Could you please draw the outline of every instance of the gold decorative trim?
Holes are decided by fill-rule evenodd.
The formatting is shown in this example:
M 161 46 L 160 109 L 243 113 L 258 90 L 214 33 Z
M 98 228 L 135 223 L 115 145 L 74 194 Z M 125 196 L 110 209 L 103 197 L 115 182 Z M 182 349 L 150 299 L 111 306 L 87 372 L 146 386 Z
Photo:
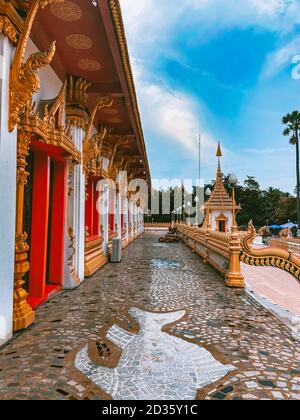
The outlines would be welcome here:
M 0 30 L 4 35 L 8 37 L 13 44 L 17 44 L 18 39 L 20 34 L 23 29 L 23 20 L 17 12 L 15 7 L 14 2 L 10 1 L 11 2 L 5 2 L 1 0 L 0 5 L 0 17 L 1 21 L 0 25 L 2 29 Z
M 89 97 L 87 91 L 91 86 L 91 82 L 85 79 L 81 78 L 74 78 L 74 77 L 70 75 L 67 80 L 67 104 L 78 104 L 83 108 L 87 107 Z
M 245 285 L 244 277 L 241 271 L 240 258 L 241 247 L 240 240 L 240 234 L 237 230 L 233 229 L 231 234 L 224 233 L 196 227 L 188 226 L 180 223 L 176 225 L 178 232 L 182 235 L 184 243 L 203 258 L 203 262 L 212 266 L 216 270 L 226 277 L 226 286 L 230 287 L 243 289 Z M 214 261 L 212 257 L 213 253 L 222 256 L 225 260 L 224 265 L 221 266 Z M 196 244 L 200 244 L 203 249 L 199 250 Z
M 116 175 L 114 167 L 115 159 L 117 151 L 121 145 L 129 144 L 128 143 L 128 138 L 126 137 L 120 137 L 115 143 L 112 149 L 109 166 L 108 171 L 109 176 L 111 179 L 115 178 Z
M 92 83 L 82 78 L 75 78 L 72 76 L 67 77 L 67 96 L 66 117 L 70 124 L 86 130 L 89 119 L 89 111 L 87 106 L 88 102 L 88 95 L 87 91 L 90 87 Z
M 108 126 L 102 126 L 99 132 L 92 137 L 89 142 L 89 148 L 85 166 L 85 169 L 88 174 L 101 177 L 104 173 L 102 163 L 102 148 L 105 137 L 111 134 L 112 128 Z
M 83 141 L 83 156 L 85 169 L 88 171 L 88 169 L 89 161 L 94 158 L 94 152 L 91 153 L 90 142 L 91 132 L 95 117 L 97 112 L 102 109 L 105 108 L 110 108 L 113 104 L 114 102 L 112 98 L 107 96 L 101 96 L 97 101 L 91 113 Z M 108 131 L 108 127 L 103 127 L 104 137 L 102 138 L 104 138 Z M 103 139 L 101 141 L 101 145 L 102 147 L 102 143 Z
M 59 129 L 55 128 L 49 121 L 41 119 L 39 116 L 30 113 L 26 113 L 23 117 L 21 121 L 21 126 L 24 131 L 30 133 L 34 134 L 38 137 L 40 141 L 46 144 L 58 147 L 64 150 L 69 158 L 71 158 L 76 161 L 74 162 L 81 163 L 81 155 L 79 151 L 75 146 L 72 140 L 70 135 L 69 128 L 62 127 Z
M 9 131 L 12 132 L 16 125 L 20 121 L 20 117 L 25 111 L 26 107 L 31 107 L 33 94 L 37 92 L 40 88 L 40 82 L 38 74 L 40 69 L 51 63 L 56 49 L 55 42 L 52 42 L 47 52 L 38 52 L 33 54 L 24 62 L 25 51 L 28 42 L 35 17 L 40 7 L 42 8 L 54 2 L 61 2 L 64 0 L 34 0 L 28 14 L 24 24 L 24 28 L 21 34 L 15 53 L 10 74 L 9 118 Z
M 253 266 L 268 266 L 278 268 L 287 272 L 295 277 L 299 282 L 300 278 L 300 258 L 296 256 L 290 252 L 285 250 L 274 248 L 253 249 L 252 244 L 256 236 L 256 231 L 252 221 L 250 221 L 248 226 L 248 230 L 247 234 L 243 237 L 241 242 L 242 250 L 240 258 L 243 263 Z
M 15 259 L 14 282 L 13 320 L 13 330 L 16 331 L 24 329 L 33 323 L 35 315 L 31 308 L 27 303 L 27 293 L 23 287 L 25 282 L 23 278 L 30 268 L 28 258 L 29 246 L 27 242 L 27 233 L 23 231 L 24 209 L 24 190 L 29 174 L 26 170 L 27 164 L 26 159 L 29 152 L 29 147 L 31 140 L 31 135 L 20 130 L 18 131 L 17 152 L 17 164 L 16 207 L 16 222 Z
M 70 106 L 66 106 L 66 119 L 69 123 L 69 124 L 82 129 L 86 131 L 87 122 L 89 118 L 89 116 L 87 112 L 81 109 L 74 107 Z
M 65 82 L 60 92 L 50 108 L 47 102 L 43 110 L 39 110 L 42 112 L 42 116 L 35 112 L 33 106 L 30 108 L 26 108 L 24 113 L 21 117 L 19 127 L 25 132 L 37 136 L 38 140 L 46 144 L 58 147 L 64 150 L 68 158 L 75 161 L 77 163 L 81 163 L 81 154 L 74 144 L 70 132 L 70 127 L 63 127 L 63 113 L 65 106 L 66 84 Z
M 15 27 L 7 16 L 0 15 L 0 33 L 1 33 L 5 36 L 14 44 L 16 44 L 18 39 L 18 33 Z
M 73 195 L 74 189 L 72 185 L 73 176 L 74 172 L 75 162 L 71 160 L 69 164 L 68 175 L 68 196 L 71 197 Z
M 76 273 L 75 269 L 73 265 L 74 256 L 76 252 L 76 240 L 74 232 L 73 227 L 69 227 L 68 232 L 68 233 L 70 244 L 69 243 L 70 254 L 67 260 L 67 262 L 70 272 L 70 274 L 72 278 L 76 285 L 79 285 L 80 283 L 80 279 L 78 275 Z

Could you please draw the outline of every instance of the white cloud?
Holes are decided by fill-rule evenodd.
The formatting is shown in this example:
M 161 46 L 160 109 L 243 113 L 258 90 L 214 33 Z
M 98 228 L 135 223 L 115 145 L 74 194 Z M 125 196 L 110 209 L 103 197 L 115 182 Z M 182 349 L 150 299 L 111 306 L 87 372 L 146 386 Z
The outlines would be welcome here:
M 179 155 L 181 151 L 193 154 L 198 154 L 198 142 L 197 137 L 199 132 L 203 132 L 202 136 L 203 152 L 209 161 L 212 155 L 216 153 L 216 143 L 210 134 L 206 132 L 204 128 L 199 121 L 199 104 L 186 94 L 178 91 L 171 91 L 163 84 L 156 83 L 149 80 L 147 72 L 143 66 L 135 61 L 133 61 L 133 68 L 137 90 L 139 93 L 139 100 L 144 128 L 160 137 L 167 147 L 173 146 L 179 148 Z
M 240 1 L 232 0 L 121 0 L 123 12 L 129 38 L 133 51 L 151 44 L 156 46 L 156 51 L 166 47 L 164 41 L 168 42 L 171 33 L 176 31 L 179 26 L 183 27 L 191 33 L 191 38 L 197 36 L 201 39 L 206 39 L 229 27 L 247 27 L 255 25 L 268 30 L 281 32 L 290 31 L 300 22 L 300 5 L 298 0 L 246 0 Z
M 293 56 L 300 54 L 300 34 L 291 41 L 282 47 L 273 52 L 268 55 L 264 68 L 262 72 L 262 79 L 266 79 L 274 76 L 286 67 L 291 65 Z
M 154 178 L 160 173 L 167 173 L 167 169 L 163 170 L 164 163 L 168 166 L 168 158 L 174 166 L 174 154 L 168 156 L 170 150 L 176 150 L 178 161 L 176 168 L 176 175 L 185 177 L 193 164 L 195 175 L 197 174 L 197 134 L 203 132 L 203 159 L 204 173 L 207 179 L 215 175 L 216 163 L 216 142 L 212 131 L 205 126 L 204 107 L 199 98 L 194 98 L 182 91 L 170 91 L 167 80 L 157 79 L 157 74 L 152 65 L 156 58 L 173 55 L 180 60 L 178 48 L 173 44 L 179 32 L 190 38 L 190 42 L 204 42 L 229 28 L 244 28 L 255 26 L 280 34 L 286 34 L 294 29 L 300 22 L 300 1 L 296 0 L 206 0 L 120 0 L 123 12 L 129 47 L 144 129 L 148 145 L 152 142 L 151 135 L 155 132 L 155 138 L 161 139 L 159 154 L 155 149 L 152 163 L 155 167 Z M 288 174 L 287 179 L 274 179 L 274 168 L 279 167 L 282 153 L 274 153 L 271 159 L 266 159 L 269 150 L 230 151 L 223 148 L 224 156 L 223 162 L 224 172 L 236 171 L 241 179 L 249 174 L 262 174 L 264 186 L 275 185 L 288 189 L 288 185 L 293 185 L 291 163 L 285 160 L 281 171 Z M 291 55 L 297 48 L 300 38 L 269 56 L 264 72 L 270 75 L 285 66 Z M 192 162 L 186 163 L 189 158 Z
M 262 149 L 264 148 L 258 149 L 253 148 L 251 149 L 244 149 L 243 152 L 249 154 L 249 153 L 253 154 L 262 155 L 269 155 L 286 153 L 290 153 L 291 148 L 274 148 Z

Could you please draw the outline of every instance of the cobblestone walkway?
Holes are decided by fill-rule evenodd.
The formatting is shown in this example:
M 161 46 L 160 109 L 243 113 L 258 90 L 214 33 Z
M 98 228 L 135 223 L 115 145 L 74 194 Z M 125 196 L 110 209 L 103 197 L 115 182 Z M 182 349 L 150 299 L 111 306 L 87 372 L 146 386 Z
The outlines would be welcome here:
M 105 338 L 113 324 L 132 334 L 138 334 L 139 325 L 130 314 L 131 307 L 143 311 L 153 313 L 184 311 L 186 315 L 164 328 L 164 332 L 190 343 L 196 344 L 213 356 L 217 362 L 235 368 L 226 376 L 198 390 L 198 399 L 300 399 L 300 345 L 291 338 L 290 330 L 243 291 L 227 289 L 222 278 L 202 264 L 201 260 L 182 244 L 157 244 L 158 234 L 147 233 L 126 250 L 123 262 L 117 265 L 108 265 L 74 291 L 64 292 L 37 310 L 36 324 L 0 351 L 0 399 L 99 399 L 111 397 L 75 368 L 75 360 L 79 352 L 88 345 L 90 357 L 93 363 L 115 369 L 122 357 L 120 349 Z

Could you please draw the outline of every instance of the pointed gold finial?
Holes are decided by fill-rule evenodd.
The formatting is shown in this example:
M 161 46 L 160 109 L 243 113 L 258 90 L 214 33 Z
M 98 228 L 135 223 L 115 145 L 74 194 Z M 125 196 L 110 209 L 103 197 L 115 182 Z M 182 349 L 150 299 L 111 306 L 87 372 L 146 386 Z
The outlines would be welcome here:
M 218 157 L 218 167 L 217 178 L 222 178 L 221 164 L 220 160 L 222 156 L 223 156 L 220 142 L 218 142 L 218 147 L 216 156 Z
M 218 148 L 216 156 L 219 158 L 223 156 L 221 148 L 221 145 L 219 141 L 218 143 Z

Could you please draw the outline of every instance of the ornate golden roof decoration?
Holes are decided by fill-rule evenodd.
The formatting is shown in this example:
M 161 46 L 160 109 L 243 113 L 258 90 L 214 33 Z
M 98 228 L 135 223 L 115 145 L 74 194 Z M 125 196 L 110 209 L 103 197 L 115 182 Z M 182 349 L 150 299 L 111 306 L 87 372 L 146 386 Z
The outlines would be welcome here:
M 19 128 L 23 131 L 37 137 L 42 143 L 54 146 L 63 149 L 68 157 L 77 163 L 81 163 L 81 154 L 75 146 L 70 133 L 70 126 L 66 127 L 63 124 L 63 113 L 65 106 L 66 84 L 65 82 L 58 96 L 52 101 L 41 101 L 41 102 L 36 113 L 35 108 L 35 104 L 33 104 L 29 107 L 26 107 L 24 113 L 20 116 Z
M 1 0 L 0 5 L 0 32 L 10 40 L 13 44 L 17 44 L 19 36 L 23 27 L 23 20 L 16 9 L 17 9 L 14 1 L 5 2 Z
M 71 74 L 68 78 L 67 101 L 68 104 L 77 104 L 83 108 L 86 108 L 87 106 L 88 101 L 89 97 L 87 91 L 91 86 L 91 82 L 85 79 L 81 78 L 74 78 Z
M 76 126 L 85 130 L 87 126 L 89 118 L 89 112 L 87 104 L 88 102 L 88 95 L 87 91 L 90 87 L 92 83 L 82 78 L 75 78 L 70 75 L 67 80 L 67 98 L 66 115 L 67 119 L 71 124 Z
M 9 39 L 12 43 L 16 44 L 18 36 L 17 31 L 14 25 L 13 25 L 8 17 L 3 15 L 0 15 L 0 33 L 1 33 Z
M 129 144 L 128 143 L 128 138 L 126 137 L 120 137 L 115 143 L 112 148 L 112 151 L 109 164 L 108 173 L 111 178 L 113 178 L 115 174 L 115 169 L 114 167 L 115 159 L 117 151 L 121 145 Z
M 136 163 L 140 163 L 140 159 L 141 160 L 139 156 L 131 156 L 133 157 L 129 157 L 126 161 L 124 167 L 124 171 L 126 171 L 129 167 L 130 166 Z
M 91 132 L 94 121 L 97 111 L 102 109 L 105 108 L 109 108 L 113 105 L 113 101 L 114 102 L 112 98 L 107 96 L 101 96 L 97 101 L 91 113 L 87 126 L 85 134 L 83 141 L 83 154 L 84 164 L 86 167 L 86 163 L 90 160 L 90 142 Z M 103 130 L 105 131 L 105 136 L 108 132 L 108 127 L 107 127 Z
M 232 199 L 226 189 L 224 185 L 222 177 L 221 162 L 221 157 L 223 156 L 221 148 L 220 142 L 218 142 L 218 147 L 216 155 L 218 159 L 218 168 L 216 178 L 216 182 L 214 186 L 212 194 L 210 198 L 205 205 L 205 211 L 217 210 L 221 210 L 223 211 L 227 210 L 232 211 Z M 242 210 L 241 209 L 240 205 L 235 204 L 236 211 Z
M 89 142 L 89 146 L 87 155 L 85 161 L 85 169 L 88 174 L 101 177 L 103 170 L 102 165 L 102 159 L 101 161 L 102 153 L 102 148 L 103 142 L 105 137 L 111 133 L 112 129 L 113 128 L 103 125 L 100 130 L 100 132 L 92 136 Z
M 51 63 L 56 49 L 55 42 L 52 42 L 47 52 L 38 52 L 33 54 L 24 62 L 25 51 L 28 42 L 35 17 L 40 7 L 42 8 L 54 2 L 61 2 L 65 0 L 34 0 L 26 18 L 15 53 L 10 74 L 10 87 L 9 110 L 9 131 L 11 132 L 20 120 L 20 115 L 24 113 L 26 108 L 30 108 L 31 106 L 33 94 L 37 92 L 40 88 L 40 82 L 38 73 L 41 68 Z

